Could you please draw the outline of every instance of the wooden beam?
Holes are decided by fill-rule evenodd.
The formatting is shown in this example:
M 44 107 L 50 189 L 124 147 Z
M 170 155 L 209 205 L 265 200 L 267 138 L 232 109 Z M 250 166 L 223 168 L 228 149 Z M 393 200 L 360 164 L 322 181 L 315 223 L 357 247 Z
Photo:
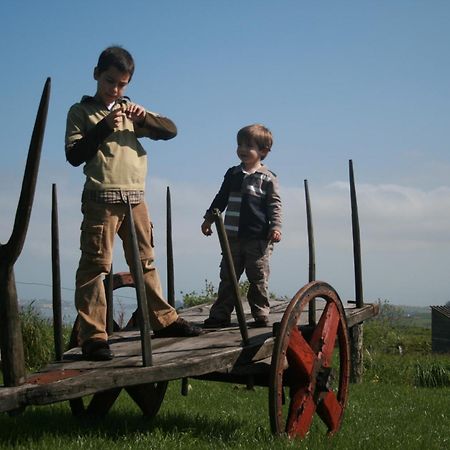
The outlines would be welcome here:
M 55 358 L 58 362 L 62 360 L 63 352 L 62 312 L 61 291 L 60 263 L 59 240 L 58 210 L 57 197 L 57 189 L 56 184 L 52 184 L 52 218 L 51 225 L 52 247 L 52 294 L 53 316 L 54 345 L 55 351 Z
M 21 252 L 24 244 L 28 228 L 34 197 L 47 115 L 50 93 L 50 78 L 48 78 L 44 86 L 31 139 L 19 200 L 12 232 L 9 241 L 4 245 L 0 245 L 0 341 L 2 360 L 2 369 L 5 386 L 16 386 L 23 383 L 25 375 L 25 365 L 22 335 L 19 317 L 19 308 L 13 267 Z

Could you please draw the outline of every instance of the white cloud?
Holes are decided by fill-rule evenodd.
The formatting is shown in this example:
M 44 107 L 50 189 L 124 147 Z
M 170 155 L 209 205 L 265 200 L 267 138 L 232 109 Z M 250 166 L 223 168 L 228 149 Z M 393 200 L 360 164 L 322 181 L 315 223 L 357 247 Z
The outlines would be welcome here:
M 447 273 L 449 265 L 450 243 L 450 187 L 444 186 L 427 191 L 408 186 L 381 184 L 358 184 L 357 189 L 363 256 L 364 287 L 367 299 L 388 298 L 392 303 L 411 304 L 439 304 L 449 299 Z M 202 217 L 220 184 L 206 185 L 153 177 L 148 185 L 147 199 L 156 230 L 158 266 L 164 281 L 165 267 L 166 186 L 170 185 L 171 193 L 176 286 L 177 296 L 180 291 L 203 290 L 205 278 L 217 285 L 220 250 L 216 234 L 208 239 L 199 232 Z M 39 181 L 26 243 L 15 269 L 17 281 L 51 284 L 50 243 L 51 183 L 56 181 L 58 189 L 62 286 L 72 289 L 79 255 L 80 196 L 82 188 L 82 178 L 73 180 L 66 170 L 56 173 L 45 173 L 45 168 Z M 310 184 L 310 191 L 316 246 L 317 278 L 330 282 L 345 299 L 353 297 L 353 273 L 351 220 L 348 183 L 339 181 L 318 187 Z M 277 245 L 272 259 L 271 290 L 278 294 L 291 296 L 307 281 L 308 265 L 304 193 L 303 188 L 283 187 L 284 218 L 283 241 Z M 9 236 L 18 196 L 2 196 L 0 203 L 3 213 L 0 229 L 0 240 L 4 243 Z M 30 298 L 52 295 L 50 288 L 40 294 L 38 287 L 18 284 L 19 297 Z M 120 243 L 116 248 L 116 271 L 125 270 Z M 71 303 L 74 294 L 70 291 L 63 291 L 63 298 Z M 0 190 L 12 181 L 4 178 L 0 182 Z

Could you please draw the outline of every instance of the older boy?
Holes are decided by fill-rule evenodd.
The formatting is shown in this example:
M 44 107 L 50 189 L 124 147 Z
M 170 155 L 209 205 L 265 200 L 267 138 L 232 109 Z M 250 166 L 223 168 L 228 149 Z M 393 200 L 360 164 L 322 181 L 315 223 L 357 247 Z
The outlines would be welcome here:
M 253 326 L 262 327 L 268 325 L 268 317 L 270 309 L 268 295 L 269 259 L 273 249 L 273 243 L 281 241 L 281 204 L 277 176 L 262 164 L 272 146 L 272 134 L 264 125 L 255 124 L 242 128 L 237 135 L 237 154 L 242 164 L 230 168 L 226 173 L 220 189 L 206 213 L 201 228 L 204 235 L 208 236 L 212 234 L 213 210 L 218 209 L 222 212 L 226 207 L 225 228 L 229 242 L 236 274 L 239 279 L 245 269 L 250 284 L 247 296 L 254 321 Z M 209 316 L 204 322 L 204 328 L 226 327 L 230 325 L 230 319 L 234 306 L 234 294 L 232 281 L 230 280 L 226 265 L 222 259 L 220 274 L 220 282 L 217 299 L 211 308 Z
M 93 97 L 85 96 L 70 108 L 67 119 L 66 138 L 66 158 L 74 167 L 84 163 L 84 172 L 86 179 L 82 196 L 81 255 L 76 276 L 75 304 L 80 318 L 79 343 L 85 358 L 91 360 L 109 360 L 114 356 L 108 345 L 106 329 L 106 301 L 102 278 L 111 270 L 114 239 L 116 232 L 122 240 L 126 261 L 130 266 L 132 249 L 126 217 L 128 200 L 131 204 L 143 271 L 151 324 L 156 336 L 194 336 L 200 334 L 201 330 L 180 318 L 172 307 L 164 300 L 158 273 L 153 263 L 154 259 L 152 227 L 144 197 L 145 180 L 147 171 L 147 155 L 137 138 L 146 136 L 154 140 L 169 140 L 177 135 L 176 125 L 169 119 L 152 112 L 122 96 L 134 72 L 134 62 L 130 53 L 123 48 L 114 46 L 103 50 L 94 71 L 94 78 L 97 82 L 97 91 Z

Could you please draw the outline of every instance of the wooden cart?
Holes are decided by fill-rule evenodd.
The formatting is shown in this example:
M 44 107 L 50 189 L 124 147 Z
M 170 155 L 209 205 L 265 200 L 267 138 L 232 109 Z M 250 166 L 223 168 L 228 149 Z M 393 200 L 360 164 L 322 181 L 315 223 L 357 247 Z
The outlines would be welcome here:
M 42 405 L 69 400 L 74 415 L 105 415 L 124 388 L 146 416 L 156 416 L 164 397 L 168 381 L 179 379 L 194 378 L 268 387 L 270 425 L 274 434 L 287 433 L 290 437 L 306 435 L 316 412 L 324 422 L 332 435 L 340 428 L 347 401 L 351 367 L 351 342 L 348 330 L 357 330 L 365 320 L 377 314 L 377 305 L 362 303 L 362 289 L 357 290 L 356 302 L 344 306 L 335 290 L 325 282 L 315 281 L 311 222 L 308 222 L 310 250 L 310 282 L 300 289 L 290 301 L 272 301 L 269 327 L 252 329 L 246 322 L 251 319 L 248 308 L 241 303 L 227 243 L 220 216 L 216 219 L 223 254 L 234 277 L 236 296 L 236 310 L 231 327 L 209 330 L 196 338 L 151 338 L 139 270 L 111 275 L 107 281 L 110 301 L 114 290 L 126 286 L 136 286 L 141 325 L 139 330 L 121 329 L 110 320 L 110 344 L 115 355 L 113 361 L 93 362 L 82 360 L 80 347 L 76 347 L 76 325 L 71 349 L 63 353 L 61 347 L 60 319 L 55 315 L 55 351 L 57 361 L 30 375 L 25 373 L 13 268 L 24 241 L 32 202 L 41 146 L 51 81 L 47 80 L 42 97 L 29 154 L 19 206 L 12 237 L 5 246 L 0 246 L 0 273 L 2 285 L 0 295 L 3 370 L 5 385 L 0 388 L 0 412 L 17 412 L 29 405 Z M 210 304 L 180 311 L 181 317 L 200 325 L 208 315 Z M 53 247 L 54 287 L 59 283 L 59 260 L 57 238 Z M 54 292 L 54 310 L 60 311 L 57 288 Z M 310 219 L 309 198 L 307 194 L 307 211 Z M 83 397 L 91 396 L 89 403 Z M 57 225 L 52 230 L 57 233 Z
M 316 410 L 332 434 L 339 429 L 347 400 L 350 371 L 350 348 L 348 328 L 376 314 L 376 307 L 372 305 L 344 309 L 334 289 L 326 283 L 315 281 L 300 289 L 291 301 L 273 301 L 271 309 L 271 328 L 248 328 L 248 342 L 244 346 L 237 318 L 231 327 L 209 331 L 195 338 L 159 338 L 152 341 L 153 365 L 143 366 L 140 334 L 139 330 L 117 331 L 111 335 L 110 344 L 116 356 L 112 361 L 104 362 L 83 361 L 79 346 L 65 353 L 61 361 L 50 364 L 42 370 L 27 377 L 25 383 L 15 387 L 0 387 L 0 411 L 14 411 L 29 405 L 41 405 L 70 400 L 74 415 L 88 414 L 101 415 L 106 414 L 122 390 L 126 390 L 147 416 L 154 416 L 158 411 L 164 397 L 168 381 L 188 377 L 227 382 L 267 386 L 269 390 L 269 409 L 272 432 L 279 434 L 286 432 L 291 436 L 305 436 Z M 209 305 L 186 309 L 181 316 L 200 325 L 208 315 Z M 319 319 L 315 327 L 307 323 L 307 304 L 316 297 L 321 299 L 317 309 Z M 284 407 L 285 389 L 289 389 L 290 405 Z M 94 394 L 88 406 L 83 404 L 83 397 Z M 130 274 L 119 274 L 118 277 L 127 278 Z

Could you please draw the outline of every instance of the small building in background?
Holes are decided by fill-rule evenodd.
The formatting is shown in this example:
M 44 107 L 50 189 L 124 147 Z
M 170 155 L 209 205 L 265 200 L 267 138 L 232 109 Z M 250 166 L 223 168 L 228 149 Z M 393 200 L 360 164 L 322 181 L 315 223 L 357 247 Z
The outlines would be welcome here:
M 432 318 L 431 316 L 432 338 L 432 351 L 438 353 L 443 353 L 450 352 L 450 306 L 431 306 L 431 310 Z

